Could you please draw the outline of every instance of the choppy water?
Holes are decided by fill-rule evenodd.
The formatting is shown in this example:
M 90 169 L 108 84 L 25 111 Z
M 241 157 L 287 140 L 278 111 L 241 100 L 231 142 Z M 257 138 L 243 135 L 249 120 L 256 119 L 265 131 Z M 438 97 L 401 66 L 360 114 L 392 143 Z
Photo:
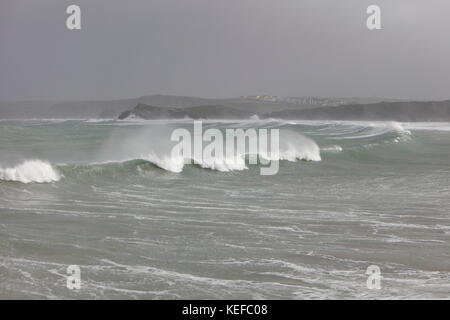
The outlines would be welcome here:
M 169 133 L 176 127 L 191 127 L 190 121 L 146 122 L 28 120 L 24 121 L 0 121 L 0 298 L 147 298 L 154 299 L 185 298 L 237 299 L 246 298 L 303 299 L 320 298 L 450 298 L 450 123 L 424 123 L 414 124 L 351 122 L 208 121 L 206 128 L 278 128 L 285 132 L 291 132 L 288 150 L 276 176 L 260 176 L 259 165 L 223 164 L 213 166 L 204 164 L 181 166 L 164 156 L 163 149 L 168 145 Z M 82 288 L 74 291 L 66 288 L 66 270 L 69 265 L 80 265 Z M 383 277 L 380 290 L 369 290 L 366 285 L 368 265 L 379 265 Z

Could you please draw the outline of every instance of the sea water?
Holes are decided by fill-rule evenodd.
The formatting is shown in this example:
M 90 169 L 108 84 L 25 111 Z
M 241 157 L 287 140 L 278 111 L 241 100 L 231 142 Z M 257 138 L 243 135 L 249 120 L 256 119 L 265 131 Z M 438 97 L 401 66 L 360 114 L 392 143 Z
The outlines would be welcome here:
M 212 299 L 411 298 L 450 298 L 450 123 L 345 122 L 327 121 L 287 121 L 250 119 L 245 121 L 204 121 L 206 128 L 273 128 L 292 133 L 286 142 L 292 147 L 281 159 L 278 174 L 262 177 L 258 165 L 212 166 L 204 163 L 184 164 L 169 157 L 170 133 L 178 127 L 192 128 L 192 121 L 36 120 L 0 120 L 0 298 L 13 299 L 61 298 L 198 299 Z M 73 265 L 80 267 L 81 288 L 71 291 L 67 285 L 67 268 Z M 380 289 L 368 288 L 366 270 L 374 264 L 380 268 Z

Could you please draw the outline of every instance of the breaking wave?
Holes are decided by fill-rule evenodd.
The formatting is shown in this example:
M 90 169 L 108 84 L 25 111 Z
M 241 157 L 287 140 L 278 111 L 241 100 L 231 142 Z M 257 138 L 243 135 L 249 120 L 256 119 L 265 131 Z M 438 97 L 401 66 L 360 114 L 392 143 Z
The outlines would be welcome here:
M 61 179 L 61 175 L 52 166 L 52 165 L 47 162 L 39 160 L 28 160 L 14 167 L 4 168 L 0 168 L 0 180 L 7 181 L 27 183 L 47 183 L 59 181 Z
M 185 159 L 181 156 L 177 157 L 166 156 L 162 157 L 152 154 L 142 158 L 144 160 L 148 161 L 162 169 L 177 173 L 182 172 L 185 165 L 190 163 L 201 168 L 223 172 L 236 171 L 241 171 L 247 169 L 249 163 L 248 159 L 253 156 L 266 162 L 269 161 L 287 161 L 294 162 L 298 160 L 311 161 L 321 161 L 320 148 L 311 139 L 308 144 L 299 147 L 293 144 L 287 144 L 284 148 L 280 150 L 278 154 L 273 154 L 265 152 L 259 152 L 256 154 L 242 154 L 231 157 L 203 157 L 202 159 L 192 158 Z
M 296 144 L 292 142 L 284 142 L 280 144 L 280 150 L 278 154 L 274 154 L 265 151 L 254 154 L 240 154 L 230 157 L 225 157 L 205 156 L 201 158 L 176 156 L 153 152 L 143 155 L 119 160 L 115 160 L 79 165 L 67 165 L 59 167 L 70 176 L 73 172 L 84 173 L 91 175 L 110 175 L 122 171 L 126 172 L 140 170 L 150 170 L 155 167 L 173 173 L 179 173 L 183 171 L 185 167 L 191 165 L 199 168 L 222 172 L 241 171 L 249 168 L 249 158 L 254 155 L 259 160 L 255 165 L 268 165 L 266 161 L 287 161 L 294 162 L 299 160 L 308 161 L 321 161 L 320 149 L 314 141 L 298 135 Z
M 392 122 L 386 123 L 320 122 L 303 122 L 289 123 L 264 120 L 260 121 L 240 122 L 235 124 L 229 123 L 226 127 L 269 127 L 280 128 L 279 153 L 273 153 L 259 149 L 252 155 L 249 150 L 231 157 L 223 156 L 208 156 L 204 154 L 201 158 L 191 157 L 185 158 L 181 155 L 175 156 L 171 154 L 171 145 L 167 138 L 167 133 L 158 127 L 148 131 L 132 131 L 129 136 L 121 134 L 113 135 L 107 145 L 100 152 L 101 156 L 79 163 L 69 160 L 63 165 L 52 164 L 46 161 L 38 160 L 28 160 L 13 166 L 0 166 L 0 181 L 8 181 L 26 183 L 48 183 L 60 181 L 63 176 L 69 179 L 82 179 L 92 176 L 112 177 L 132 175 L 157 170 L 162 170 L 174 173 L 181 173 L 188 167 L 193 167 L 221 172 L 244 171 L 254 165 L 259 166 L 269 166 L 268 161 L 287 161 L 291 162 L 302 161 L 322 161 L 322 156 L 338 161 L 345 159 L 345 154 L 352 152 L 362 153 L 368 157 L 372 156 L 374 151 L 367 151 L 368 147 L 377 147 L 376 152 L 391 152 L 396 143 L 411 140 L 413 135 L 399 123 Z M 390 150 L 382 151 L 383 146 L 388 146 Z M 250 161 L 252 157 L 258 161 Z
M 320 150 L 319 146 L 312 140 L 294 132 L 282 132 L 282 138 L 279 144 L 279 151 L 275 153 L 268 150 L 256 148 L 256 153 L 236 153 L 232 156 L 209 156 L 204 154 L 200 159 L 194 157 L 184 158 L 182 155 L 178 156 L 162 156 L 152 153 L 141 158 L 165 170 L 173 172 L 181 172 L 186 164 L 192 164 L 202 168 L 223 172 L 236 171 L 240 171 L 248 169 L 248 164 L 264 164 L 270 161 L 289 161 L 294 162 L 298 160 L 311 161 L 321 161 Z M 249 161 L 252 157 L 254 161 Z

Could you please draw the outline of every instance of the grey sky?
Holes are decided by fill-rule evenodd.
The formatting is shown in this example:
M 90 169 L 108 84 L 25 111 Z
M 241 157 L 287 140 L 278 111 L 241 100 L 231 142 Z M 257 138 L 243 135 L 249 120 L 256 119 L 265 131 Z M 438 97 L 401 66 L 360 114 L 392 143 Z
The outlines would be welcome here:
M 343 96 L 379 96 L 397 98 L 430 99 L 450 99 L 450 0 L 167 0 L 2 0 L 0 4 L 0 99 L 101 99 L 124 98 L 156 93 L 216 97 L 227 97 L 253 94 Z M 80 5 L 82 12 L 82 31 L 70 31 L 65 28 L 66 7 L 71 4 Z M 366 7 L 371 4 L 378 4 L 382 10 L 382 31 L 369 31 L 366 27 Z

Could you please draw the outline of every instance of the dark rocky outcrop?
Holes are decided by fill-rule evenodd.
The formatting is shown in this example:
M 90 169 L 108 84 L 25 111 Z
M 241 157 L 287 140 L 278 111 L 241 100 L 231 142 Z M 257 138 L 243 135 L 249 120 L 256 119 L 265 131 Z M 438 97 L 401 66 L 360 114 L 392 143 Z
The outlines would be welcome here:
M 196 119 L 240 119 L 249 118 L 252 114 L 252 113 L 220 105 L 210 105 L 180 108 L 170 107 L 160 107 L 147 105 L 140 103 L 134 109 L 125 111 L 119 115 L 119 119 L 134 118 L 138 118 L 150 120 L 151 119 L 181 119 L 185 118 Z
M 246 119 L 255 114 L 261 118 L 297 119 L 312 120 L 370 120 L 410 122 L 419 121 L 450 121 L 450 101 L 393 101 L 388 99 L 382 100 L 375 98 L 343 98 L 337 100 L 333 98 L 326 99 L 326 105 L 322 105 L 324 99 L 314 98 L 290 98 L 270 100 L 258 98 L 247 97 L 224 99 L 212 99 L 180 96 L 152 95 L 133 99 L 93 101 L 0 101 L 0 118 L 62 118 L 66 119 L 75 118 L 85 119 L 92 118 L 114 118 L 125 119 L 131 117 L 136 117 L 146 119 L 180 119 L 184 118 L 201 119 Z M 334 105 L 338 101 L 341 105 Z

